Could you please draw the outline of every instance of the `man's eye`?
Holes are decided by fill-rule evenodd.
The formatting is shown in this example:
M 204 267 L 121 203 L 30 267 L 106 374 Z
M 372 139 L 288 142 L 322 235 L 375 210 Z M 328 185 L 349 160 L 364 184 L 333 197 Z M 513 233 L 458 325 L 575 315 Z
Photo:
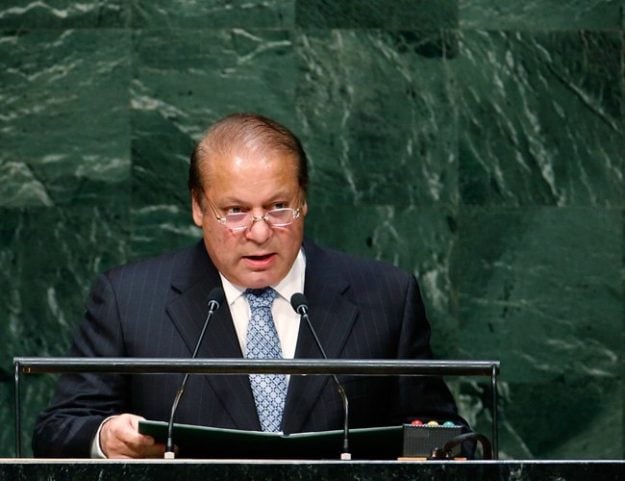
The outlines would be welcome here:
M 244 211 L 239 207 L 230 207 L 225 210 L 226 214 L 242 213 Z
M 272 205 L 272 210 L 287 208 L 288 207 L 288 203 L 284 202 L 277 202 Z

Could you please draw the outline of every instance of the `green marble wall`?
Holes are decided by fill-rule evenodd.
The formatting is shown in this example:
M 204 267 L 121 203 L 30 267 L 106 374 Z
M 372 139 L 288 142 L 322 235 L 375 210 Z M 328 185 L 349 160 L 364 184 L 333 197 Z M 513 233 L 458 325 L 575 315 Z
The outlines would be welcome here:
M 12 357 L 18 355 L 63 355 L 82 312 L 83 302 L 94 274 L 115 264 L 193 242 L 199 234 L 191 225 L 185 183 L 188 152 L 202 130 L 215 119 L 234 110 L 258 111 L 283 121 L 301 135 L 310 153 L 312 182 L 307 233 L 325 244 L 367 256 L 389 260 L 419 275 L 435 334 L 433 342 L 440 357 L 502 360 L 500 440 L 503 458 L 624 458 L 624 237 L 625 0 L 136 0 L 132 1 L 4 0 L 0 8 L 0 423 L 0 457 L 13 455 L 12 408 Z M 489 433 L 488 389 L 480 380 L 450 380 L 465 416 L 482 432 Z M 24 432 L 27 444 L 33 414 L 46 404 L 54 378 L 32 376 L 27 381 L 24 406 L 29 415 Z

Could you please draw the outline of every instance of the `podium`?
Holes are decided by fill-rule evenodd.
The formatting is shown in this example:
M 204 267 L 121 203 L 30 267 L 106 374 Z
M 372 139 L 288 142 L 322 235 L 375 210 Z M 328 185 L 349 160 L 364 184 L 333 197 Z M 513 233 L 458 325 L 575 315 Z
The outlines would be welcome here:
M 492 435 L 493 458 L 497 460 L 497 377 L 499 370 L 499 361 L 409 360 L 333 360 L 299 359 L 290 360 L 208 359 L 134 358 L 77 358 L 65 357 L 53 358 L 17 357 L 14 360 L 15 376 L 15 447 L 16 457 L 21 457 L 21 374 L 50 373 L 74 373 L 78 372 L 126 374 L 130 373 L 157 374 L 167 373 L 212 374 L 226 375 L 230 374 L 277 373 L 296 375 L 321 375 L 342 374 L 387 376 L 392 375 L 421 376 L 489 376 L 491 380 L 491 390 L 493 410 Z M 298 457 L 296 452 L 286 457 Z

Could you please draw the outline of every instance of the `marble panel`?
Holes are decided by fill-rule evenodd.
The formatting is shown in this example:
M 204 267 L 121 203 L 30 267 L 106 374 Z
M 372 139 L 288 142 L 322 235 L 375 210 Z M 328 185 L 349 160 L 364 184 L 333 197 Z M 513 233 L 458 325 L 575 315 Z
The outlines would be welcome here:
M 137 0 L 132 3 L 132 26 L 136 28 L 157 28 L 161 27 L 174 28 L 268 28 L 277 29 L 293 27 L 294 21 L 295 0 L 203 0 L 199 1 L 177 0 Z
M 458 0 L 459 18 L 460 28 L 473 29 L 514 30 L 597 30 L 622 28 L 624 17 L 622 0 L 531 0 L 527 1 L 509 0 Z
M 623 39 L 621 34 L 589 32 L 549 33 L 490 32 L 462 32 L 460 44 L 460 58 L 453 65 L 459 88 L 459 179 L 462 202 L 466 204 L 495 205 L 586 205 L 617 206 L 623 204 L 623 153 L 625 149 L 623 113 Z
M 124 209 L 103 206 L 94 208 L 50 209 L 36 209 L 25 211 L 2 210 L 2 242 L 0 253 L 2 280 L 7 289 L 2 289 L 2 305 L 8 307 L 0 314 L 4 319 L 0 322 L 1 336 L 8 347 L 1 351 L 4 366 L 15 355 L 58 355 L 66 351 L 72 331 L 80 317 L 88 290 L 96 274 L 127 259 L 127 229 L 128 217 Z
M 130 77 L 129 54 L 130 38 L 125 30 L 35 30 L 17 33 L 5 32 L 0 35 L 0 132 L 3 140 L 0 155 L 0 173 L 3 177 L 0 193 L 0 207 L 62 206 L 77 203 L 92 205 L 119 201 L 123 202 L 124 189 L 128 181 L 130 169 L 129 146 L 128 88 Z
M 418 275 L 433 331 L 432 343 L 439 358 L 502 359 L 500 441 L 504 458 L 625 458 L 624 373 L 623 217 L 625 13 L 624 0 L 393 0 L 240 0 L 99 2 L 11 0 L 0 4 L 0 306 L 0 421 L 0 457 L 13 455 L 11 358 L 15 355 L 62 355 L 66 350 L 94 275 L 115 264 L 194 242 L 201 234 L 191 223 L 186 180 L 189 153 L 200 134 L 216 118 L 236 110 L 257 111 L 282 121 L 302 137 L 311 159 L 311 185 L 307 235 L 328 246 L 391 262 Z M 489 386 L 481 381 L 450 379 L 462 413 L 479 432 L 490 434 L 491 412 Z M 24 446 L 28 445 L 34 416 L 48 401 L 54 377 L 30 376 L 24 394 Z M 475 472 L 477 479 L 528 479 L 534 474 L 587 480 L 588 466 L 543 472 L 530 467 Z M 17 476 L 47 478 L 46 470 L 17 470 Z M 420 476 L 454 476 L 448 468 L 433 468 Z M 233 479 L 237 470 L 210 471 Z M 376 477 L 368 468 L 357 472 L 368 479 Z M 261 469 L 254 474 L 266 479 L 272 472 Z M 302 476 L 317 477 L 317 471 L 305 469 Z M 616 480 L 623 472 L 607 471 Z
M 405 29 L 434 30 L 445 28 L 455 28 L 457 24 L 457 0 L 395 0 L 391 2 L 383 0 L 298 0 L 296 6 L 296 25 L 305 28 L 381 28 L 387 30 Z
M 622 259 L 623 239 L 621 210 L 593 208 L 551 208 L 495 209 L 466 208 L 459 213 L 458 240 L 452 258 L 452 282 L 458 290 L 458 300 L 460 351 L 464 358 L 480 357 L 502 360 L 502 380 L 520 382 L 547 382 L 562 378 L 576 382 L 585 378 L 614 379 L 621 375 L 624 334 Z
M 171 250 L 190 245 L 200 240 L 202 233 L 192 222 L 190 208 L 181 207 L 164 202 L 158 205 L 133 208 L 130 213 L 133 227 L 129 253 L 132 259 L 138 259 L 158 255 Z
M 624 443 L 622 427 L 623 415 L 622 409 L 623 383 L 621 379 L 611 379 L 589 376 L 583 379 L 574 380 L 562 377 L 546 382 L 499 382 L 498 387 L 499 400 L 498 407 L 498 435 L 501 459 L 620 459 Z M 454 391 L 460 411 L 475 431 L 484 434 L 492 439 L 492 407 L 490 386 L 478 380 L 471 381 L 463 379 Z M 502 372 L 506 371 L 506 364 L 502 363 Z
M 345 204 L 357 206 L 372 204 L 396 205 L 402 207 L 413 205 L 454 204 L 458 201 L 457 186 L 456 126 L 447 59 L 457 51 L 455 37 L 448 33 L 408 32 L 392 32 L 373 30 L 317 30 L 302 32 L 297 41 L 299 69 L 297 92 L 298 115 L 303 126 L 303 139 L 309 154 L 313 184 L 311 195 L 317 204 Z
M 130 18 L 130 2 L 123 0 L 92 0 L 88 1 L 64 0 L 38 1 L 34 0 L 5 0 L 0 7 L 0 28 L 22 30 L 44 28 L 118 28 L 127 26 Z
M 502 360 L 502 420 L 500 424 L 500 444 L 505 455 L 516 459 L 591 458 L 607 459 L 620 456 L 622 449 L 622 382 L 620 377 L 623 367 L 622 269 L 619 260 L 622 246 L 620 212 L 596 209 L 532 209 L 501 209 L 495 213 L 491 208 L 460 213 L 458 248 L 452 262 L 452 278 L 459 291 L 460 343 L 463 358 L 494 358 Z M 465 405 L 463 413 L 477 413 L 468 419 L 476 429 L 485 432 L 489 425 L 488 413 L 481 408 L 486 397 L 477 389 L 458 397 Z
M 291 33 L 284 30 L 205 30 L 186 29 L 163 32 L 159 30 L 138 30 L 134 32 L 133 45 L 134 78 L 131 91 L 132 99 L 132 111 L 157 111 L 184 133 L 196 138 L 215 120 L 223 115 L 236 111 L 253 111 L 272 116 L 288 124 L 293 115 L 292 105 L 294 92 L 295 66 L 293 58 Z M 133 119 L 133 129 L 143 130 Z
M 589 376 L 575 380 L 562 376 L 546 382 L 498 382 L 498 434 L 500 459 L 622 459 L 624 441 L 622 428 L 623 418 L 622 402 L 623 394 L 623 379 Z M 482 433 L 492 440 L 492 396 L 490 384 L 478 379 L 473 380 L 464 378 L 450 383 L 461 414 L 469 423 L 474 431 Z M 502 372 L 506 373 L 506 362 L 502 366 Z
M 624 442 L 622 427 L 623 420 L 622 401 L 624 393 L 622 379 L 609 379 L 602 376 L 581 376 L 576 380 L 563 376 L 547 382 L 518 383 L 513 382 L 506 385 L 500 426 L 502 451 L 510 457 L 518 459 L 619 459 L 622 455 Z
M 190 208 L 190 198 L 187 187 L 188 157 L 194 146 L 190 135 L 181 131 L 174 123 L 157 110 L 137 110 L 132 113 L 133 118 L 132 183 L 132 205 L 130 213 L 132 221 L 132 229 L 131 256 L 136 257 L 144 257 L 158 254 L 176 247 L 189 244 L 199 237 L 200 233 L 192 224 Z

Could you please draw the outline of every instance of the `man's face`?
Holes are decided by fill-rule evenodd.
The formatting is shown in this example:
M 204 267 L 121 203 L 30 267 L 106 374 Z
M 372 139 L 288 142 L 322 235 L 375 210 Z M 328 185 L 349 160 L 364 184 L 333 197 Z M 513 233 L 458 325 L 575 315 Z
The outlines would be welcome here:
M 297 162 L 292 156 L 273 151 L 261 151 L 251 152 L 242 150 L 237 152 L 202 163 L 201 168 L 204 190 L 204 198 L 200 193 L 192 199 L 193 218 L 196 225 L 202 228 L 204 243 L 209 255 L 218 269 L 229 281 L 238 286 L 248 288 L 261 288 L 278 283 L 289 272 L 303 241 L 304 219 L 307 209 L 297 178 Z M 217 221 L 215 214 L 223 216 L 229 213 L 249 212 L 256 217 L 261 217 L 269 210 L 282 207 L 301 208 L 300 215 L 293 223 L 284 227 L 271 227 L 264 221 L 258 221 L 242 232 L 233 232 Z

